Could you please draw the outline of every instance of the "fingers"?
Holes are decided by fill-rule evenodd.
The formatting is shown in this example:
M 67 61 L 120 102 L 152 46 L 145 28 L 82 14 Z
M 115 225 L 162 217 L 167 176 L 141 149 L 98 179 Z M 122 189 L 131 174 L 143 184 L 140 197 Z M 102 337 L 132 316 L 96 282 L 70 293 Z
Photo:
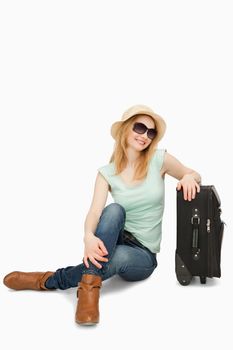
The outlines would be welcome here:
M 198 183 L 194 183 L 196 184 L 192 187 L 192 199 L 194 199 L 196 195 L 196 192 L 198 192 L 199 194 L 200 190 L 200 185 L 199 187 Z
M 200 186 L 196 183 L 192 185 L 183 185 L 183 194 L 184 200 L 186 200 L 190 201 L 195 198 L 196 194 L 196 192 L 200 192 Z
M 102 266 L 99 262 L 99 261 L 103 261 L 104 262 L 108 261 L 108 259 L 96 254 L 94 256 L 90 256 L 89 259 L 97 268 L 102 268 Z
M 99 243 L 99 247 L 101 250 L 103 254 L 103 255 L 107 255 L 108 253 L 108 252 L 103 242 L 103 241 L 100 240 Z
M 88 259 L 87 261 L 87 256 L 84 256 L 83 261 L 86 267 L 89 268 Z
M 200 186 L 197 182 L 196 184 L 197 191 L 199 194 L 200 190 Z
M 97 268 L 101 269 L 102 267 L 101 263 L 100 265 L 99 262 L 92 256 L 90 256 L 89 259 Z
M 192 186 L 188 186 L 187 193 L 188 200 L 191 201 L 192 197 L 192 193 L 194 193 L 194 198 L 195 196 L 195 187 L 193 188 Z
M 86 267 L 89 268 L 89 265 L 90 262 L 99 268 L 102 268 L 102 265 L 98 262 L 108 262 L 108 258 L 105 255 L 109 254 L 102 240 L 97 237 L 93 237 L 92 241 L 86 243 L 85 246 L 84 256 L 83 261 Z M 89 263 L 88 262 L 89 259 Z
M 183 192 L 184 200 L 188 200 L 191 201 L 192 197 L 194 200 L 195 196 L 195 186 L 194 188 L 190 186 L 183 186 Z
M 94 258 L 100 261 L 107 262 L 108 260 L 109 259 L 101 255 L 97 254 L 96 254 L 92 256 L 96 257 Z
M 106 262 L 109 260 L 107 258 L 102 256 L 98 254 L 91 254 L 93 255 L 89 255 L 85 256 L 83 260 L 86 267 L 89 268 L 88 258 L 96 267 L 101 268 L 102 268 L 102 266 L 99 262 L 99 261 Z
M 92 255 L 94 256 L 94 254 L 96 254 L 95 257 L 100 260 L 102 261 L 106 261 L 109 260 L 105 257 L 103 256 L 107 254 L 104 252 L 99 248 L 97 248 L 93 253 Z
M 97 266 L 98 268 L 102 268 L 102 265 L 99 264 L 94 258 L 95 257 L 89 256 L 85 256 L 83 259 L 83 261 L 86 267 L 89 268 L 88 258 L 95 266 Z

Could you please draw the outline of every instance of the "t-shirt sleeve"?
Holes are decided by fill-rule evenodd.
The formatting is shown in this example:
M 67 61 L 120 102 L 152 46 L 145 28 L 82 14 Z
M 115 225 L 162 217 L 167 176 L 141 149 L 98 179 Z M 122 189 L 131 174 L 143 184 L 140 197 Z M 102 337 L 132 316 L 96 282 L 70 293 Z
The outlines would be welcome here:
M 165 149 L 156 149 L 155 154 L 154 152 L 153 158 L 152 160 L 154 165 L 160 170 L 162 168 L 164 160 L 165 152 L 167 152 L 167 150 Z
M 107 164 L 107 165 L 100 167 L 97 169 L 106 180 L 110 186 L 112 186 L 114 181 L 113 171 L 114 173 L 113 165 L 111 164 Z
M 108 172 L 105 166 L 104 166 L 102 167 L 101 167 L 97 169 L 99 173 L 100 172 L 103 176 L 109 183 L 108 175 Z

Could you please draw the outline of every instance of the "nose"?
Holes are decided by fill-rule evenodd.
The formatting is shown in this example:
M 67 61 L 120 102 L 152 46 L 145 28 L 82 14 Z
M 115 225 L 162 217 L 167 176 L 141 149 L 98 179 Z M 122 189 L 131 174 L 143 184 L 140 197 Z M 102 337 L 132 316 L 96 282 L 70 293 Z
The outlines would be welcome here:
M 146 133 L 139 135 L 141 136 L 143 140 L 147 140 L 148 138 L 147 131 L 144 132 Z

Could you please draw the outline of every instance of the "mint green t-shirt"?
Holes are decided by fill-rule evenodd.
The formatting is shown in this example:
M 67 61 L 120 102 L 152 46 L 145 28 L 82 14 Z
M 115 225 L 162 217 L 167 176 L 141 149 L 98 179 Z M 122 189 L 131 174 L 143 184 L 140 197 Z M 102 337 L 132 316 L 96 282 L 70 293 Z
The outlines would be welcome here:
M 119 175 L 114 175 L 115 171 L 114 161 L 102 167 L 98 168 L 98 170 L 104 177 L 112 188 L 111 194 L 115 203 L 119 204 L 126 210 L 126 217 L 124 229 L 132 233 L 136 239 L 154 253 L 158 253 L 160 251 L 160 247 L 162 232 L 162 220 L 164 209 L 164 199 L 165 191 L 164 180 L 160 174 L 160 170 L 163 164 L 164 156 L 166 150 L 162 149 L 157 149 L 150 161 L 147 176 L 143 182 L 135 185 L 127 185 Z

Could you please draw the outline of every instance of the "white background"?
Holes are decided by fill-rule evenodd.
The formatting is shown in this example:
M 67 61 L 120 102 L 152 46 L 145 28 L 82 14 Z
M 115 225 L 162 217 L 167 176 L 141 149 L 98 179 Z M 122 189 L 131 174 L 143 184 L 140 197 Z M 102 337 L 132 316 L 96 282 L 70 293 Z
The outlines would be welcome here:
M 232 348 L 232 257 L 232 215 L 231 161 L 230 152 L 233 136 L 231 124 L 233 71 L 232 36 L 233 27 L 231 1 L 180 1 L 118 1 L 42 1 L 7 1 L 0 1 L 0 103 L 1 123 L 0 127 L 1 239 L 1 290 L 0 294 L 1 342 L 5 349 L 32 349 L 95 348 L 116 349 L 123 348 L 188 349 L 204 348 L 219 349 L 223 343 Z M 101 321 L 97 327 L 81 327 L 75 324 L 76 289 L 50 292 L 10 291 L 2 283 L 4 275 L 14 270 L 33 271 L 46 271 L 80 263 L 83 256 L 83 225 L 91 200 L 98 167 L 107 164 L 112 153 L 114 142 L 110 134 L 111 123 L 120 119 L 123 112 L 132 104 L 146 104 L 164 117 L 167 123 L 167 132 L 160 144 L 181 161 L 201 174 L 203 184 L 214 184 L 222 200 L 223 220 L 227 223 L 222 252 L 222 279 L 212 279 L 204 286 L 197 280 L 190 286 L 184 287 L 178 284 L 175 274 L 174 256 L 176 241 L 176 179 L 166 177 L 166 208 L 164 213 L 163 238 L 157 268 L 152 276 L 145 281 L 130 283 L 114 277 L 103 284 L 100 302 Z M 113 202 L 110 195 L 108 203 Z

